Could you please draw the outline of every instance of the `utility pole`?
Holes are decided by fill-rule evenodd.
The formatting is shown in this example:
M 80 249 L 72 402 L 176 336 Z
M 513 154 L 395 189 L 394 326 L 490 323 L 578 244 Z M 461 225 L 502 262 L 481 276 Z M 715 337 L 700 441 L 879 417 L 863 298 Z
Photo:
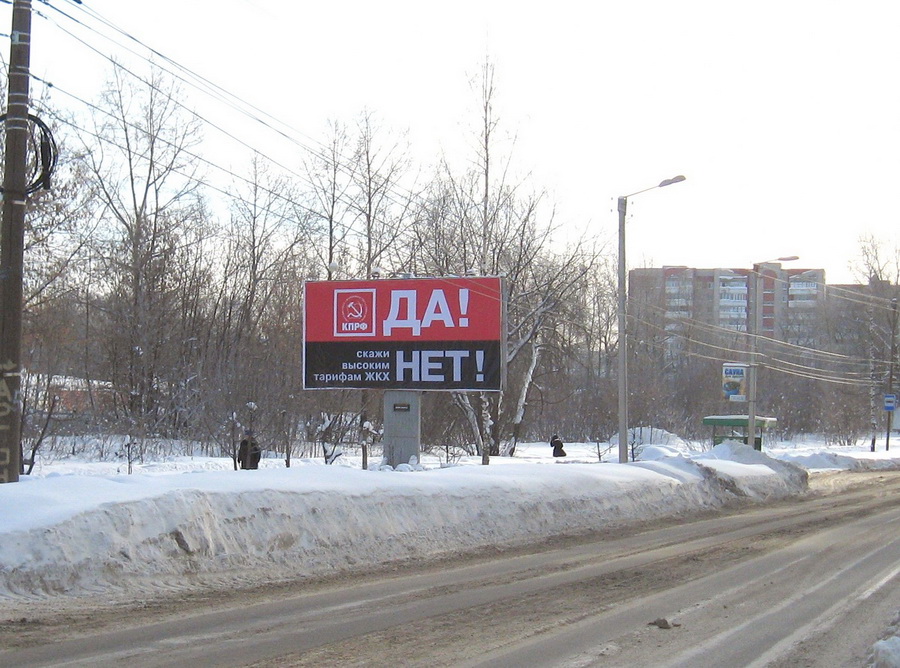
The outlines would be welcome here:
M 886 394 L 893 394 L 894 361 L 897 353 L 897 347 L 896 343 L 897 335 L 898 313 L 898 301 L 896 297 L 891 300 L 891 329 L 889 351 L 889 368 Z M 891 432 L 893 427 L 893 410 L 886 410 L 886 451 L 889 450 Z
M 626 246 L 625 238 L 627 211 L 627 196 L 620 196 L 617 201 L 618 211 L 618 223 L 617 316 L 617 323 L 618 333 L 617 337 L 618 391 L 618 423 L 619 427 L 618 442 L 619 463 L 629 463 L 629 451 L 628 380 L 627 373 L 628 369 L 627 316 L 627 287 Z
M 757 396 L 759 363 L 758 362 L 758 344 L 760 316 L 762 308 L 761 281 L 760 273 L 761 269 L 760 264 L 754 264 L 751 273 L 748 277 L 747 292 L 747 312 L 748 316 L 747 327 L 750 349 L 748 372 L 748 406 L 747 439 L 746 443 L 755 449 L 756 445 L 755 440 L 757 416 Z
M 869 341 L 869 375 L 870 379 L 869 388 L 870 411 L 871 427 L 872 432 L 870 448 L 870 452 L 876 452 L 877 425 L 876 398 L 879 384 L 878 369 L 876 362 L 877 351 L 874 333 L 875 329 L 874 298 L 875 294 L 874 283 L 874 279 L 871 277 L 869 283 L 872 294 L 867 307 L 867 318 L 870 332 Z
M 9 63 L 2 215 L 0 231 L 0 483 L 18 482 L 21 468 L 21 426 L 22 420 L 21 369 L 24 236 L 27 180 L 26 168 L 29 133 L 28 105 L 29 101 L 31 20 L 32 10 L 31 0 L 14 0 L 13 5 Z

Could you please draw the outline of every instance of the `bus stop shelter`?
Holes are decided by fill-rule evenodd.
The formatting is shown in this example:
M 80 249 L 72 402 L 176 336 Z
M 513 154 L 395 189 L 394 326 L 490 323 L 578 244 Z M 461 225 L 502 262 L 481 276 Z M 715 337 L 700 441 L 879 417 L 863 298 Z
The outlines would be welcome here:
M 750 442 L 748 432 L 748 416 L 744 415 L 718 415 L 703 417 L 703 424 L 712 426 L 712 441 L 714 446 L 731 439 L 746 444 Z M 756 416 L 755 420 L 756 430 L 753 440 L 753 448 L 761 451 L 763 435 L 769 430 L 774 428 L 777 424 L 777 419 L 773 417 Z

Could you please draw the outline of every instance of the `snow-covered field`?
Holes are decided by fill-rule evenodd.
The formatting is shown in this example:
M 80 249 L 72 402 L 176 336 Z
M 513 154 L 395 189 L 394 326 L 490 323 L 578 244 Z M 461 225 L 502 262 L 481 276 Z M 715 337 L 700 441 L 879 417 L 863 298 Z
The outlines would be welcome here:
M 566 444 L 567 458 L 554 460 L 546 443 L 521 444 L 512 458 L 492 458 L 490 466 L 481 466 L 479 457 L 449 463 L 427 455 L 403 471 L 361 469 L 359 457 L 341 456 L 336 465 L 326 466 L 319 460 L 293 460 L 289 469 L 281 459 L 265 458 L 257 471 L 234 471 L 230 458 L 177 457 L 134 466 L 132 476 L 121 462 L 43 461 L 18 483 L 0 486 L 0 605 L 54 597 L 103 596 L 110 600 L 142 598 L 197 587 L 325 574 L 398 560 L 434 557 L 492 546 L 511 546 L 605 527 L 716 508 L 743 498 L 762 502 L 805 492 L 808 471 L 900 469 L 900 450 L 870 452 L 868 447 L 827 447 L 821 443 L 778 443 L 761 453 L 741 445 L 727 443 L 705 452 L 661 432 L 657 443 L 644 446 L 640 461 L 623 466 L 615 464 L 616 449 L 594 444 Z M 900 638 L 892 636 L 873 648 L 887 666 L 900 665 Z

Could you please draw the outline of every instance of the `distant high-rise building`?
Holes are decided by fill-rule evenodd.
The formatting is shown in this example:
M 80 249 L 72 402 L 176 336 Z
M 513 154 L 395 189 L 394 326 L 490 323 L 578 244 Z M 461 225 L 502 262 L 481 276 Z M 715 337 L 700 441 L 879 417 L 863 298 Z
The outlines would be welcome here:
M 689 325 L 707 325 L 736 332 L 748 332 L 748 318 L 755 313 L 757 318 L 757 333 L 762 336 L 806 346 L 815 338 L 819 306 L 825 301 L 825 273 L 823 269 L 785 269 L 779 262 L 757 264 L 755 269 L 737 268 L 706 269 L 674 266 L 636 269 L 629 272 L 629 311 L 647 321 L 664 322 L 665 330 L 672 333 Z M 747 307 L 756 304 L 756 310 Z

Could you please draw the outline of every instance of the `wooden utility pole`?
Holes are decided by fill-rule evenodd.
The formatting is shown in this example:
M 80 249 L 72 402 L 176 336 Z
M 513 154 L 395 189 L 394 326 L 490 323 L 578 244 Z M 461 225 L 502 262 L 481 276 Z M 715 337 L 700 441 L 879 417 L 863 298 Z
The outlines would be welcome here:
M 24 237 L 27 179 L 26 169 L 29 128 L 28 112 L 29 96 L 31 21 L 32 7 L 30 0 L 13 0 L 6 119 L 5 161 L 3 183 L 2 226 L 0 230 L 0 482 L 18 482 L 21 465 L 21 425 L 22 421 L 21 372 Z

